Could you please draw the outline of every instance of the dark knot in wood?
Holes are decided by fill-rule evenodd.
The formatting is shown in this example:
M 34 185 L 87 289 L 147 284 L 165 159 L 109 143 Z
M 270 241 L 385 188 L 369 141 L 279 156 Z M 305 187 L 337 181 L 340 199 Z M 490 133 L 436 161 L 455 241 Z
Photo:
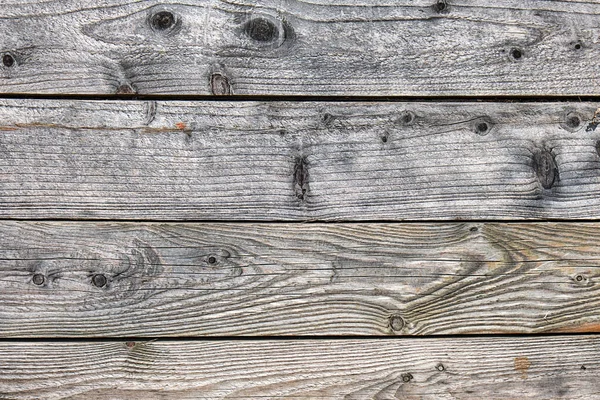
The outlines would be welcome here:
M 244 29 L 245 34 L 252 39 L 258 42 L 270 42 L 276 39 L 279 35 L 279 31 L 275 24 L 267 19 L 265 18 L 259 17 L 250 20 L 245 24 Z
M 228 95 L 232 94 L 231 86 L 227 77 L 219 73 L 215 73 L 211 75 L 210 82 L 210 87 L 212 94 L 217 95 Z
M 172 28 L 175 23 L 175 16 L 171 12 L 165 11 L 160 11 L 152 16 L 150 20 L 151 26 L 156 30 L 160 31 L 164 31 Z
M 308 169 L 308 165 L 306 157 L 298 157 L 296 160 L 294 170 L 294 189 L 297 199 L 305 200 L 308 190 L 308 184 L 309 178 Z
M 548 150 L 541 150 L 534 155 L 534 169 L 541 184 L 544 189 L 550 189 L 559 179 L 559 172 L 558 167 L 556 163 L 554 155 Z

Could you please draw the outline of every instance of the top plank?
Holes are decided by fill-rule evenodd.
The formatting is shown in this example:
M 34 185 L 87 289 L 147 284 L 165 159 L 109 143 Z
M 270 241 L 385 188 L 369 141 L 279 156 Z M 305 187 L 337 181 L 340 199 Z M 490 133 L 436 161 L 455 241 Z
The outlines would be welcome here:
M 536 0 L 519 1 L 449 0 L 370 0 L 334 1 L 258 0 L 137 1 L 115 0 L 2 0 L 0 12 L 0 94 L 99 94 L 132 93 L 162 95 L 319 95 L 372 96 L 600 95 L 598 52 L 600 20 L 600 2 Z

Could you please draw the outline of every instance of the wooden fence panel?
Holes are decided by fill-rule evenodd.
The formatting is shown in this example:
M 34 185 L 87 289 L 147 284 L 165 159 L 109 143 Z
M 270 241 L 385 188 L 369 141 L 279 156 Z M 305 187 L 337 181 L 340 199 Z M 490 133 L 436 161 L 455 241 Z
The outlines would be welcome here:
M 131 93 L 162 95 L 308 95 L 389 96 L 600 95 L 598 53 L 599 3 L 593 2 L 546 0 L 511 1 L 399 0 L 314 1 L 281 0 L 199 1 L 154 0 L 140 1 L 109 0 L 19 0 L 2 3 L 0 11 L 0 93 L 102 94 Z

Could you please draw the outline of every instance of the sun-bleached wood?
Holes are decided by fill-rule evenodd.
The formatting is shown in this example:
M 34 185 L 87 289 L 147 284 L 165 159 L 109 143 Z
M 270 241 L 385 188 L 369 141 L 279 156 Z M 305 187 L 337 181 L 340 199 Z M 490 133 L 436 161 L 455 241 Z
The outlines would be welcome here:
M 430 103 L 240 102 L 82 101 L 60 100 L 0 100 L 0 218 L 60 218 L 162 220 L 328 220 L 509 219 L 598 219 L 600 215 L 600 161 L 597 144 L 600 137 L 600 129 L 590 129 L 598 103 Z
M 198 1 L 166 0 L 127 1 L 123 0 L 14 0 L 2 2 L 0 13 L 0 55 L 10 57 L 0 65 L 0 93 L 112 94 L 117 93 L 163 94 L 358 95 L 374 96 L 391 95 L 599 95 L 598 38 L 600 4 L 593 2 L 545 0 L 510 1 L 399 0 L 313 1 L 280 0 Z M 157 24 L 156 16 L 172 15 Z
M 600 225 L 595 223 L 478 224 L 468 223 L 428 224 L 174 224 L 31 222 L 1 222 L 0 227 L 0 337 L 208 336 L 297 335 L 412 335 L 488 333 L 600 332 L 600 274 Z
M 355 340 L 200 341 L 110 342 L 67 343 L 63 342 L 22 342 L 0 343 L 0 397 L 15 400 L 38 399 L 100 400 L 207 399 L 389 399 L 424 400 L 491 399 L 556 399 L 587 400 L 600 398 L 600 339 L 594 336 L 557 336 L 520 338 L 492 337 L 439 339 Z

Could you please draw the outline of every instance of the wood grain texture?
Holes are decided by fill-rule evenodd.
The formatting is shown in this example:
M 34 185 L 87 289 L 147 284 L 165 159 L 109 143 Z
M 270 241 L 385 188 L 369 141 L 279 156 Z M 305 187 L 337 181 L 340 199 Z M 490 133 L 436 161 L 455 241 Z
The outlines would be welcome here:
M 13 0 L 3 1 L 0 13 L 0 93 L 45 93 L 98 94 L 130 93 L 151 94 L 352 95 L 596 95 L 600 94 L 598 54 L 600 40 L 598 36 L 600 7 L 597 2 L 546 0 L 511 1 L 399 0 L 314 1 L 290 0 L 200 0 L 136 0 Z
M 64 218 L 173 220 L 331 220 L 549 219 L 597 219 L 600 215 L 600 159 L 598 153 L 599 130 L 589 128 L 598 105 L 587 103 L 353 103 L 315 102 L 205 102 L 1 100 L 0 109 L 0 218 Z
M 2 222 L 0 228 L 0 337 L 204 336 L 301 335 L 412 335 L 492 333 L 600 332 L 599 223 L 483 224 L 170 224 Z
M 559 336 L 531 338 L 500 338 L 496 337 L 448 339 L 245 341 L 190 342 L 184 341 L 81 343 L 0 343 L 0 398 L 18 400 L 45 398 L 49 400 L 184 399 L 405 399 L 409 400 L 492 399 L 570 399 L 591 400 L 600 398 L 600 339 L 594 336 Z

